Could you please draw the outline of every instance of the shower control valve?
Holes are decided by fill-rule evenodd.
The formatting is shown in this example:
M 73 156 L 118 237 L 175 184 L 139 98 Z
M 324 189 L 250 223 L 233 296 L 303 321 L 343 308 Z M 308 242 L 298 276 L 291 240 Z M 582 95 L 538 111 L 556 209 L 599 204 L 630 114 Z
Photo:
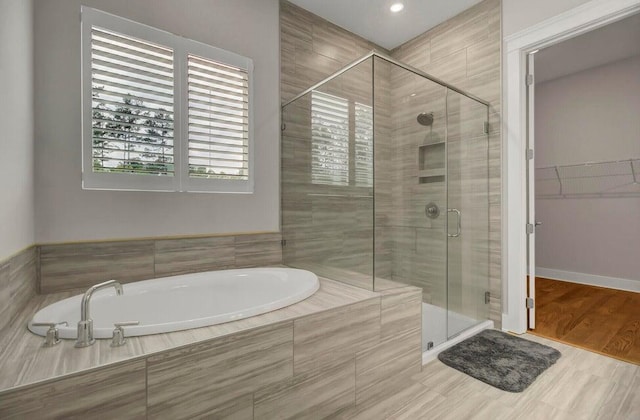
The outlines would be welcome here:
M 425 206 L 425 213 L 428 218 L 432 219 L 436 219 L 440 214 L 440 209 L 435 203 L 431 202 Z

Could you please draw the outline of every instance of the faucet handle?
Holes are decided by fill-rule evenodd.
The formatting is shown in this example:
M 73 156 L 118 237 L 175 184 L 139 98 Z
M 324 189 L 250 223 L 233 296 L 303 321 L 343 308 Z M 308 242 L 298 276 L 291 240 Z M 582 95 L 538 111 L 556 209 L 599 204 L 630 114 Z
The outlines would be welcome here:
M 126 321 L 124 322 L 120 322 L 114 323 L 114 327 L 111 345 L 111 347 L 116 347 L 123 346 L 126 342 L 124 335 L 124 331 L 123 327 L 128 326 L 138 325 L 140 321 Z
M 59 335 L 59 331 L 57 327 L 59 325 L 69 326 L 67 321 L 61 321 L 63 322 L 39 323 L 32 323 L 32 326 L 44 326 L 49 327 L 46 333 L 45 340 L 42 346 L 45 347 L 52 347 L 60 342 Z

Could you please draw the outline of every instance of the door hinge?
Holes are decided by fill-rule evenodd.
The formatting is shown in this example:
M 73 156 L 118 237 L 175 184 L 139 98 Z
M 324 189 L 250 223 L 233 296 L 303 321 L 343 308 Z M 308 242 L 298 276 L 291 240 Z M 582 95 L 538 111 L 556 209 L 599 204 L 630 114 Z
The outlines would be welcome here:
M 528 74 L 526 77 L 526 85 L 529 86 L 533 85 L 534 83 L 534 78 L 533 74 Z
M 534 155 L 534 153 L 533 149 L 527 149 L 527 159 L 529 160 L 533 159 Z
M 533 309 L 534 307 L 534 299 L 530 297 L 527 297 L 526 300 L 526 308 L 529 309 Z
M 281 131 L 285 131 L 286 129 L 286 125 L 283 121 L 283 123 L 281 123 Z
M 484 295 L 484 300 L 485 304 L 489 304 L 490 302 L 490 292 L 488 291 L 486 291 Z
M 485 121 L 483 125 L 483 128 L 484 134 L 489 134 L 490 129 L 490 125 L 488 121 Z
M 534 225 L 530 223 L 529 222 L 526 226 L 527 235 L 528 234 L 533 234 L 534 232 Z
M 282 239 L 281 242 L 281 247 L 284 247 L 282 248 L 286 247 L 287 241 L 284 239 Z

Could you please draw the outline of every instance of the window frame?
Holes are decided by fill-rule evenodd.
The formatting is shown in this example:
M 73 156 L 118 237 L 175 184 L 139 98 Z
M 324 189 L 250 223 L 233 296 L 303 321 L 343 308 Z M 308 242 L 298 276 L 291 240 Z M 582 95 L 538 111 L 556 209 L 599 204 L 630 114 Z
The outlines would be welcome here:
M 231 193 L 250 194 L 254 192 L 254 169 L 253 94 L 253 62 L 250 58 L 140 23 L 85 6 L 81 6 L 81 31 L 82 137 L 82 188 L 88 190 L 116 190 L 139 191 Z M 91 55 L 92 28 L 94 26 L 164 47 L 173 49 L 174 102 L 173 109 L 174 121 L 173 156 L 174 172 L 173 176 L 161 175 L 148 175 L 129 173 L 97 172 L 93 170 L 93 154 L 92 70 Z M 189 176 L 189 140 L 187 62 L 189 54 L 247 70 L 248 80 L 248 180 L 241 180 L 196 178 Z
M 311 91 L 310 102 L 311 131 L 310 136 L 311 140 L 310 144 L 311 148 L 311 183 L 315 185 L 321 185 L 337 187 L 347 187 L 350 185 L 351 135 L 351 123 L 350 100 L 340 96 L 316 90 Z M 326 147 L 322 150 L 316 146 L 316 140 L 322 140 L 324 144 L 328 140 L 320 135 L 320 137 L 314 136 L 313 132 L 316 127 L 314 123 L 314 110 L 316 106 L 323 108 L 328 100 L 344 102 L 346 127 L 344 130 L 346 134 L 344 137 L 344 143 L 346 150 L 346 170 L 344 174 L 344 182 L 335 182 L 341 178 L 342 173 L 335 175 L 336 171 L 327 171 L 333 173 L 334 179 L 330 182 L 321 178 L 327 177 L 327 172 L 316 166 L 317 161 L 322 155 L 321 151 L 327 152 Z M 326 119 L 326 115 L 330 112 L 319 110 L 318 113 L 323 114 L 319 119 Z M 316 96 L 321 103 L 315 101 Z
M 374 131 L 373 122 L 374 114 L 372 105 L 368 105 L 354 100 L 353 102 L 354 118 L 353 116 L 354 132 L 353 146 L 354 152 L 354 184 L 356 187 L 369 188 L 373 188 L 374 178 L 374 155 L 373 151 L 374 145 Z M 366 181 L 364 185 L 358 177 L 358 162 L 359 164 L 358 155 L 358 121 L 357 110 L 359 106 L 362 110 L 367 109 L 371 116 L 370 135 L 370 143 L 368 146 L 371 150 L 371 159 L 368 163 L 368 170 Z M 363 164 L 363 161 L 359 162 Z
M 374 155 L 373 151 L 374 145 L 374 132 L 373 123 L 371 126 L 371 144 L 370 142 L 371 154 L 369 181 L 366 185 L 359 181 L 357 167 L 358 162 L 357 157 L 358 146 L 357 137 L 357 130 L 358 120 L 356 110 L 358 106 L 370 109 L 371 113 L 372 123 L 374 118 L 373 111 L 373 106 L 363 102 L 359 102 L 353 98 L 341 96 L 335 93 L 330 93 L 318 90 L 312 90 L 309 97 L 310 105 L 310 122 L 311 132 L 314 128 L 313 120 L 314 98 L 314 93 L 319 95 L 320 97 L 325 96 L 346 102 L 347 114 L 346 118 L 347 124 L 346 130 L 347 134 L 346 140 L 347 156 L 346 183 L 336 183 L 322 182 L 314 180 L 315 171 L 314 160 L 314 137 L 312 132 L 310 135 L 310 162 L 311 184 L 321 187 L 335 189 L 339 191 L 348 188 L 352 188 L 364 190 L 373 188 L 374 184 Z

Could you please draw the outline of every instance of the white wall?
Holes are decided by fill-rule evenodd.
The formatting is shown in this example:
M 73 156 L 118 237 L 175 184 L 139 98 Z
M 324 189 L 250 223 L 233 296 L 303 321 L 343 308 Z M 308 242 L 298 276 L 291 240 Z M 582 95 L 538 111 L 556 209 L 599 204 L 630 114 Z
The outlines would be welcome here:
M 586 162 L 640 158 L 640 56 L 638 56 L 550 81 L 536 86 L 536 167 Z M 538 267 L 640 281 L 640 197 L 630 198 L 536 199 L 536 218 L 544 224 L 536 230 L 536 263 Z
M 31 0 L 0 0 L 0 128 L 0 203 L 0 261 L 34 243 L 33 221 L 34 213 L 33 168 L 33 5 Z
M 589 1 L 590 0 L 502 0 L 503 20 L 503 38 L 520 31 Z
M 279 7 L 278 0 L 192 0 L 185 2 L 170 0 L 35 0 L 35 71 L 36 205 L 36 239 L 38 243 L 174 235 L 204 234 L 261 231 L 277 231 L 279 227 Z M 252 195 L 140 192 L 85 191 L 81 189 L 81 163 L 80 4 L 86 5 L 250 57 L 254 63 L 255 191 Z
M 536 85 L 536 166 L 547 166 L 603 160 L 614 160 L 640 156 L 640 56 L 630 58 L 594 68 Z

